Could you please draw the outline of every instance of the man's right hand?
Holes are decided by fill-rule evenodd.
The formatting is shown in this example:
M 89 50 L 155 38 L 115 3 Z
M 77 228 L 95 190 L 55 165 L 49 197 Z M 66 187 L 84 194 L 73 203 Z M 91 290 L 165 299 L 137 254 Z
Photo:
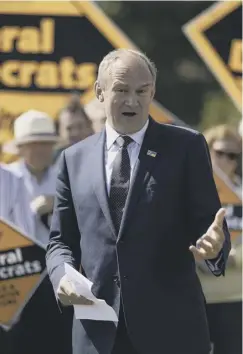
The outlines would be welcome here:
M 41 195 L 37 197 L 30 203 L 31 208 L 34 212 L 40 216 L 43 216 L 41 215 L 52 213 L 54 204 L 54 197 L 49 195 Z
M 74 284 L 69 280 L 68 280 L 66 275 L 64 275 L 61 279 L 58 287 L 57 294 L 60 301 L 64 306 L 79 305 L 92 305 L 93 301 L 87 299 L 76 292 Z

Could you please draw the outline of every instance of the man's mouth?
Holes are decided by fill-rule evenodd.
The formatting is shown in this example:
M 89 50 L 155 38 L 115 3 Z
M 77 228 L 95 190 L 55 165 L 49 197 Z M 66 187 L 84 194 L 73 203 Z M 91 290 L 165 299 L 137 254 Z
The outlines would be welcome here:
M 124 112 L 121 114 L 125 115 L 123 116 L 132 117 L 136 115 L 136 113 L 134 112 Z

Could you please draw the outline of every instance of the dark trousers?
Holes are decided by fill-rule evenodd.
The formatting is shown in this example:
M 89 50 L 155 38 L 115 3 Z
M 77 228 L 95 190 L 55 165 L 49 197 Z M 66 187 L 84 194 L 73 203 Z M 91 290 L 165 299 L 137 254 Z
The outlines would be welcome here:
M 210 332 L 211 341 L 214 345 L 214 354 L 242 354 L 242 302 L 233 302 L 229 303 L 209 304 L 207 306 L 207 313 Z
M 119 319 L 116 337 L 114 345 L 112 352 L 112 354 L 139 354 L 134 348 L 129 337 L 126 326 L 125 321 L 123 308 L 122 304 L 120 310 L 119 315 Z

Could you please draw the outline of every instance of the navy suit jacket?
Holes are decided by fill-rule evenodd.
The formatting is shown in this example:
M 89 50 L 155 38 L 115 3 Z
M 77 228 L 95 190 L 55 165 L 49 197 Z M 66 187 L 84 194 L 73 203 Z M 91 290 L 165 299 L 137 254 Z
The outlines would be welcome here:
M 49 244 L 47 252 L 47 267 L 55 292 L 64 273 L 64 261 L 77 269 L 81 266 L 83 274 L 94 283 L 92 292 L 99 298 L 104 299 L 119 314 L 120 300 L 123 304 L 127 327 L 133 345 L 140 354 L 176 354 L 180 353 L 193 354 L 205 354 L 209 352 L 210 344 L 205 309 L 205 302 L 200 283 L 196 274 L 194 258 L 189 250 L 190 244 L 195 244 L 198 238 L 204 234 L 213 221 L 216 213 L 221 206 L 215 185 L 207 145 L 203 136 L 197 132 L 189 129 L 156 123 L 150 119 L 136 166 L 125 208 L 119 234 L 116 234 L 110 213 L 105 179 L 104 156 L 106 134 L 104 130 L 69 148 L 62 153 L 58 178 L 55 204 Z M 114 323 L 88 320 L 74 320 L 73 331 L 73 354 L 110 354 L 115 339 L 116 327 Z M 225 223 L 225 241 L 219 268 L 223 274 L 230 247 L 230 237 Z M 156 152 L 156 156 L 148 154 L 148 150 Z

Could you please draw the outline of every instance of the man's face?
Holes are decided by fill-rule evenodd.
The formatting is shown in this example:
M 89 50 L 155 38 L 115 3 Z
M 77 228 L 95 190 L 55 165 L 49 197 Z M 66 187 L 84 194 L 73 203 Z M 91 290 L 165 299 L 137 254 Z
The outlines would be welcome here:
M 19 153 L 21 157 L 25 160 L 26 164 L 30 166 L 33 170 L 38 171 L 40 172 L 45 170 L 47 168 L 52 164 L 54 143 L 50 142 L 32 142 L 34 143 L 29 143 L 21 145 L 19 148 Z
M 72 113 L 66 111 L 67 112 L 63 111 L 65 112 L 62 112 L 59 118 L 59 134 L 62 140 L 64 141 L 69 145 L 71 145 L 80 141 L 92 134 L 92 129 L 91 125 L 87 123 L 85 119 L 81 115 L 81 113 L 72 114 Z
M 113 63 L 109 69 L 104 73 L 102 83 L 96 83 L 96 94 L 98 99 L 102 102 L 104 102 L 106 117 L 109 124 L 120 134 L 131 134 L 140 130 L 147 121 L 149 113 L 149 107 L 154 95 L 154 82 L 151 74 L 146 64 L 143 60 L 133 56 L 129 56 L 118 60 Z
M 211 152 L 211 157 L 213 166 L 215 165 L 218 167 L 230 178 L 233 176 L 236 170 L 237 166 L 237 162 L 240 155 L 240 151 L 239 144 L 235 141 L 233 139 L 229 139 L 227 140 L 216 140 L 213 145 L 210 152 Z

